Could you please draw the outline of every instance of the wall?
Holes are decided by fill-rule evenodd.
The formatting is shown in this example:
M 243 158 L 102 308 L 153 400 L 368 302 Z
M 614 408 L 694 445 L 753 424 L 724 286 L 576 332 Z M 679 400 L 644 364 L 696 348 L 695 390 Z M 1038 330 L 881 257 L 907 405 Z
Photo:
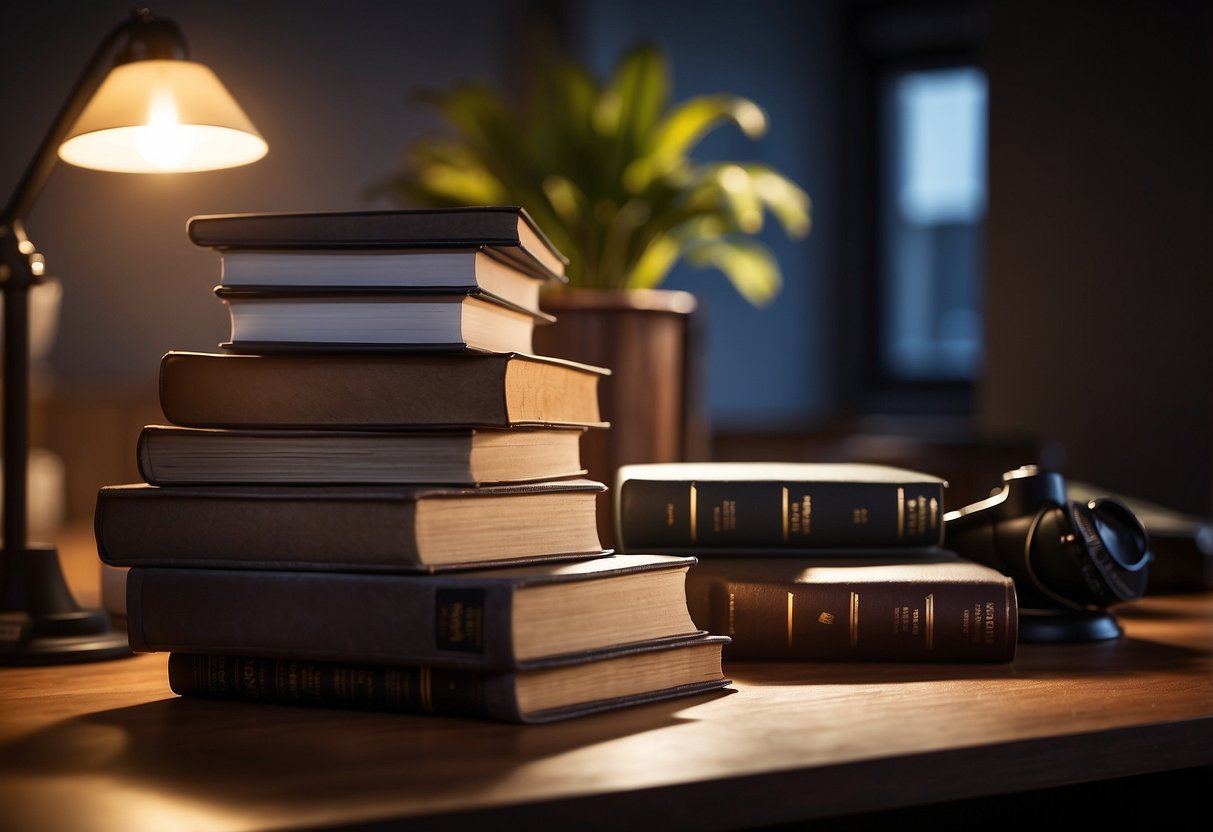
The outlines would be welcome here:
M 461 78 L 501 75 L 520 2 L 477 2 L 470 22 L 467 5 L 406 3 L 365 0 L 343 4 L 282 0 L 249 3 L 226 0 L 163 0 L 150 6 L 156 14 L 177 21 L 186 35 L 192 57 L 213 67 L 271 145 L 268 157 L 250 167 L 174 176 L 109 174 L 59 165 L 26 225 L 33 241 L 47 254 L 49 272 L 64 282 L 62 325 L 53 355 L 57 378 L 63 384 L 154 385 L 159 356 L 169 348 L 212 349 L 226 336 L 227 314 L 210 292 L 218 277 L 218 260 L 212 252 L 194 247 L 185 238 L 185 221 L 194 214 L 214 212 L 367 208 L 362 190 L 392 169 L 407 138 L 436 122 L 407 99 L 416 88 L 447 85 Z M 87 59 L 107 31 L 130 14 L 129 0 L 81 3 L 51 0 L 8 7 L 0 34 L 0 71 L 9 81 L 0 88 L 0 105 L 5 113 L 0 160 L 0 188 L 7 195 Z
M 979 397 L 979 421 L 987 430 L 1044 434 L 1064 446 L 1066 475 L 1193 513 L 1213 511 L 1213 353 L 1208 336 L 1213 319 L 1213 83 L 1213 15 L 1208 4 L 1189 2 L 992 3 L 988 60 L 991 93 L 990 202 L 988 225 L 987 366 Z
M 474 78 L 510 79 L 524 3 L 496 0 L 447 4 L 363 0 L 342 4 L 297 0 L 163 0 L 150 6 L 157 15 L 174 20 L 184 31 L 192 57 L 214 68 L 270 144 L 269 156 L 249 167 L 179 175 L 122 175 L 58 165 L 26 224 L 30 237 L 47 258 L 48 273 L 62 281 L 63 295 L 58 334 L 50 355 L 50 411 L 35 426 L 35 441 L 45 441 L 69 460 L 69 515 L 90 514 L 97 485 L 134 477 L 134 438 L 144 421 L 157 421 L 156 389 L 159 358 L 170 349 L 213 350 L 228 334 L 227 313 L 211 291 L 220 276 L 217 255 L 187 242 L 186 219 L 200 213 L 386 207 L 363 198 L 366 187 L 392 170 L 409 136 L 439 126 L 435 117 L 408 99 L 417 90 Z M 6 114 L 0 133 L 0 192 L 8 196 L 83 67 L 106 33 L 130 14 L 130 0 L 47 1 L 7 5 L 0 38 L 0 110 Z

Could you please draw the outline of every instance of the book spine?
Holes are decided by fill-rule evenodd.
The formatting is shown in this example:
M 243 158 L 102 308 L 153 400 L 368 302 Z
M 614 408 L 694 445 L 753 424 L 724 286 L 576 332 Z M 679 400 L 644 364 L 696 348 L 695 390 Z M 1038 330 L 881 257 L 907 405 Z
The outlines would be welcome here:
M 941 661 L 1008 662 L 1014 657 L 1017 639 L 1017 602 L 1011 582 L 948 582 L 772 583 L 716 578 L 709 589 L 708 622 L 699 624 L 733 639 L 725 649 L 726 660 Z
M 149 492 L 104 488 L 98 491 L 94 523 L 99 556 L 103 562 L 121 567 L 168 563 L 174 566 L 215 566 L 319 569 L 334 568 L 403 570 L 417 569 L 418 557 L 414 534 L 415 502 L 401 499 L 348 499 L 338 495 L 294 499 L 290 492 L 244 491 L 242 496 L 204 495 L 180 486 Z
M 266 658 L 172 653 L 168 661 L 168 678 L 171 689 L 178 695 L 288 705 L 314 706 L 493 719 L 514 722 L 521 721 L 509 675 L 416 666 L 387 666 Z
M 942 509 L 943 483 L 782 482 L 768 481 L 664 481 L 635 479 L 622 483 L 619 499 L 621 550 L 632 551 L 739 549 L 807 550 L 900 547 L 910 548 L 941 545 L 943 537 Z
M 127 587 L 128 636 L 132 651 L 243 655 L 321 661 L 343 660 L 357 663 L 430 666 L 508 671 L 516 666 L 511 633 L 512 588 L 501 584 L 477 584 L 426 577 L 369 574 L 131 567 Z

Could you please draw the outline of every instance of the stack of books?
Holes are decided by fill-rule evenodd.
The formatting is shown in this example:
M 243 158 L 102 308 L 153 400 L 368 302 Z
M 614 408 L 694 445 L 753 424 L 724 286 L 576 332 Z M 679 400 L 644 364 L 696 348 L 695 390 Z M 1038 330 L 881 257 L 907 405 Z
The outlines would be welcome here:
M 1013 579 L 995 569 L 961 557 L 944 548 L 944 504 L 947 482 L 938 476 L 891 466 L 861 463 L 721 462 L 627 465 L 619 469 L 615 486 L 616 541 L 620 550 L 698 555 L 699 563 L 688 578 L 688 600 L 697 625 L 731 638 L 724 659 L 851 661 L 1012 661 L 1017 645 L 1019 610 Z
M 219 253 L 223 269 L 216 293 L 231 312 L 231 334 L 218 353 L 169 351 L 160 362 L 160 400 L 167 424 L 145 426 L 136 449 L 143 482 L 101 488 L 94 523 L 100 559 L 110 568 L 126 570 L 125 607 L 130 645 L 137 652 L 169 652 L 169 686 L 182 695 L 460 715 L 523 722 L 545 721 L 724 687 L 720 653 L 728 639 L 700 629 L 689 615 L 685 584 L 693 556 L 616 554 L 601 545 L 596 508 L 607 486 L 586 478 L 579 451 L 584 431 L 608 429 L 598 410 L 598 380 L 610 371 L 530 352 L 532 328 L 551 319 L 539 310 L 540 290 L 563 279 L 563 259 L 519 208 L 483 207 L 426 211 L 195 216 L 187 227 L 192 240 Z

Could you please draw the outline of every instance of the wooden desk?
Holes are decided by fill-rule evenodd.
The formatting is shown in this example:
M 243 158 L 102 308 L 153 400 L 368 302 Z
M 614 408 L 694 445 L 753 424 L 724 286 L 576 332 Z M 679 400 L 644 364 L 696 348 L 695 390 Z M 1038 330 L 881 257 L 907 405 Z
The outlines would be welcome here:
M 0 829 L 223 830 L 343 826 L 388 827 L 596 828 L 733 829 L 924 804 L 1213 764 L 1213 596 L 1150 597 L 1120 610 L 1128 634 L 1120 641 L 1090 645 L 1024 646 L 1011 665 L 729 664 L 736 690 L 534 728 L 451 719 L 181 700 L 169 692 L 163 654 L 67 667 L 0 669 Z M 71 582 L 79 587 L 96 565 L 86 534 L 61 543 Z

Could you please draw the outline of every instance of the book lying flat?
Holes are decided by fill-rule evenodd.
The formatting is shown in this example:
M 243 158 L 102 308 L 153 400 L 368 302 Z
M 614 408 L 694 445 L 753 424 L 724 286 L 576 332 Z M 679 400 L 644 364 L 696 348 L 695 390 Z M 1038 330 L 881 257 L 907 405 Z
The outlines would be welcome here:
M 192 427 L 347 428 L 402 428 L 450 425 L 500 427 L 545 424 L 603 426 L 599 404 L 599 382 L 610 370 L 562 360 L 528 355 L 471 353 L 450 355 L 419 353 L 350 355 L 337 353 L 281 353 L 258 355 L 170 351 L 161 359 L 158 395 L 165 418 L 175 425 Z
M 477 718 L 516 723 L 542 723 L 717 690 L 731 684 L 722 671 L 721 649 L 727 638 L 702 635 L 687 638 L 650 642 L 565 663 L 511 672 L 486 672 L 471 670 L 174 653 L 169 655 L 168 676 L 171 689 L 178 695 L 273 704 L 329 707 Z
M 564 480 L 471 488 L 431 486 L 154 486 L 144 483 L 104 486 L 98 492 L 94 523 L 100 560 L 118 566 L 152 565 L 202 567 L 419 572 L 468 567 L 484 563 L 517 563 L 546 558 L 584 557 L 603 554 L 596 523 L 596 502 L 605 486 L 589 480 Z
M 444 248 L 477 245 L 494 246 L 504 255 L 514 257 L 524 268 L 536 261 L 549 272 L 563 276 L 569 260 L 552 245 L 523 208 L 516 206 L 471 206 L 452 208 L 378 211 L 254 213 L 198 215 L 187 221 L 187 234 L 195 245 L 224 249 L 239 248 L 359 248 L 382 247 Z
M 151 425 L 143 427 L 137 445 L 138 468 L 145 481 L 151 485 L 252 484 L 423 484 L 475 485 L 584 477 L 580 451 L 582 428 L 438 429 L 423 431 L 368 431 L 261 429 L 212 429 Z
M 215 291 L 230 312 L 230 338 L 222 347 L 247 352 L 274 349 L 308 347 L 321 350 L 326 347 L 473 350 L 493 352 L 531 352 L 535 324 L 553 322 L 551 315 L 514 306 L 484 293 L 449 294 L 383 293 L 340 293 L 319 291 L 228 289 L 219 286 Z
M 860 463 L 716 462 L 712 463 L 668 463 L 624 465 L 617 471 L 615 497 L 618 547 L 625 551 L 693 551 L 704 557 L 733 553 L 775 552 L 792 555 L 824 550 L 860 550 L 941 546 L 944 532 L 943 516 L 946 481 L 934 475 L 883 465 Z
M 1018 628 L 1018 607 L 1013 580 L 996 570 L 943 552 L 901 559 L 727 558 L 700 561 L 687 578 L 688 603 L 697 626 L 732 638 L 725 650 L 725 660 L 896 661 L 969 661 L 1008 662 L 1015 656 Z
M 546 284 L 564 282 L 553 274 L 537 270 L 523 271 L 489 246 L 458 249 L 227 249 L 221 251 L 221 286 L 229 288 L 253 288 L 400 289 L 412 289 L 456 293 L 485 292 L 525 309 L 538 312 L 540 291 Z
M 434 575 L 417 575 L 271 570 L 132 567 L 128 572 L 127 615 L 130 644 L 135 652 L 183 652 L 302 659 L 508 670 L 534 667 L 554 659 L 699 632 L 688 611 L 684 580 L 695 559 L 657 556 L 613 556 L 575 561 Z

